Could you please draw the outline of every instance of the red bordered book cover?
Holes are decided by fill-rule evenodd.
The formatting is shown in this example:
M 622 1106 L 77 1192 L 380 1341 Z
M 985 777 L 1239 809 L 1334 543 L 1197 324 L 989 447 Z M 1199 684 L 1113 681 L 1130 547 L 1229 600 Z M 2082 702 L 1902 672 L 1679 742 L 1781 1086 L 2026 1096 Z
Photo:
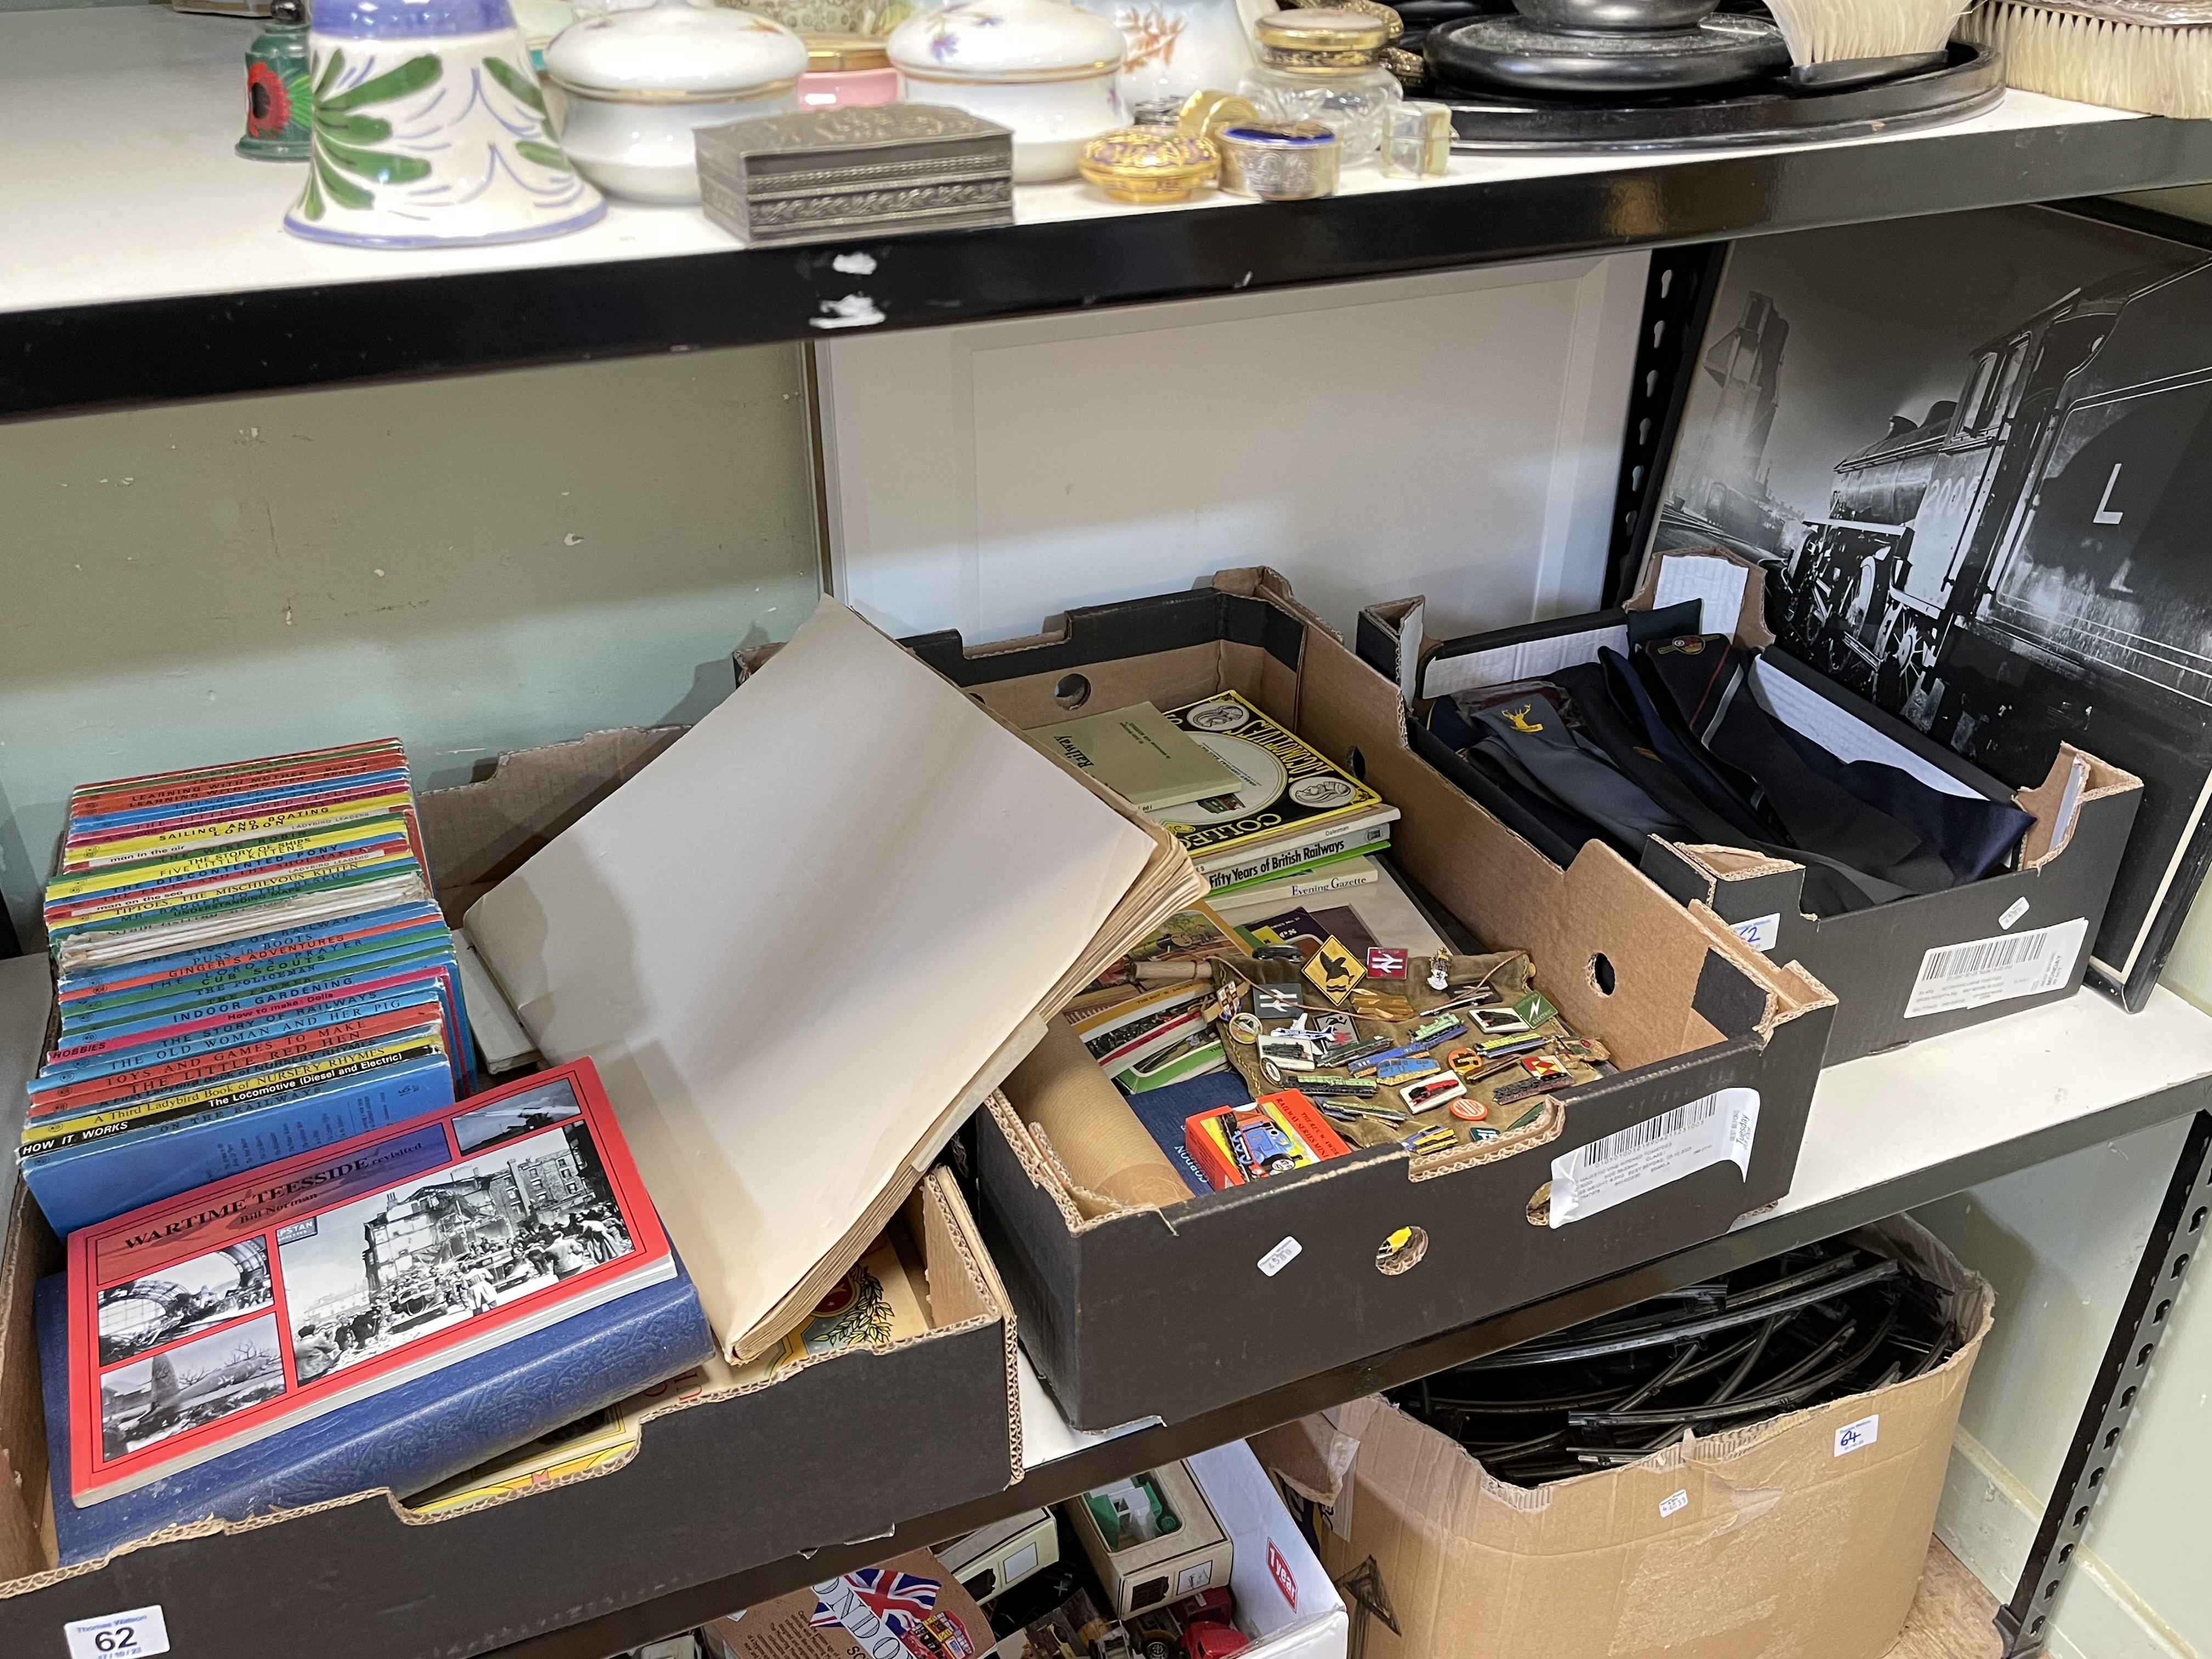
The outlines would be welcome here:
M 381 1129 L 134 1212 L 68 1238 L 68 1327 L 72 1498 L 79 1506 L 139 1486 L 675 1275 L 677 1265 L 590 1062 L 584 1059 L 397 1127 Z

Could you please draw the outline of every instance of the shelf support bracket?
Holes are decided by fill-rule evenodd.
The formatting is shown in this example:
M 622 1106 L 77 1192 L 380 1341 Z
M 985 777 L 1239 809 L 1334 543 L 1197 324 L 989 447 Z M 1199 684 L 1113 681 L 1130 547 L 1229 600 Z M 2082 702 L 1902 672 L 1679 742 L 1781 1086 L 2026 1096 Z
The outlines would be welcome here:
M 1650 255 L 1620 456 L 1602 605 L 1616 606 L 1632 593 L 1652 526 L 1729 244 L 1713 242 L 1655 249 Z
M 2190 1261 L 2205 1240 L 2208 1213 L 2212 1206 L 2212 1113 L 2198 1111 L 2192 1121 L 2051 1498 L 2013 1595 L 1993 1620 L 2003 1640 L 2003 1659 L 2024 1659 L 2045 1650 L 2056 1602 L 2130 1420 Z

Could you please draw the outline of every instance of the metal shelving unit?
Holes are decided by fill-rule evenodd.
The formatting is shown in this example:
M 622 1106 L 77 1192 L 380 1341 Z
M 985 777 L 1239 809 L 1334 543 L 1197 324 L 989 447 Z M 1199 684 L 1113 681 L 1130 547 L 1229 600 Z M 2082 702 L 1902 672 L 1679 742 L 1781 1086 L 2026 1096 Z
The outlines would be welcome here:
M 851 327 L 902 329 L 1415 272 L 1593 251 L 1717 243 L 1741 235 L 2212 182 L 2212 123 L 2172 123 L 2013 92 L 1992 112 L 1953 126 L 1812 147 L 1595 159 L 1458 157 L 1444 179 L 1406 183 L 1361 171 L 1331 200 L 1264 206 L 1222 197 L 1174 210 L 1112 207 L 1072 185 L 1024 189 L 1013 228 L 815 248 L 747 251 L 695 213 L 620 206 L 579 236 L 495 249 L 386 254 L 303 244 L 278 228 L 294 173 L 234 160 L 240 53 L 253 25 L 137 7 L 0 15 L 0 150 L 11 162 L 0 204 L 0 418 L 728 345 L 817 339 Z M 1826 1073 L 1791 1198 L 1722 1237 L 1482 1322 L 1264 1392 L 1200 1417 L 1099 1437 L 1070 1431 L 1033 1377 L 1024 1390 L 1027 1479 L 993 1498 L 923 1516 L 886 1516 L 879 1534 L 771 1561 L 732 1559 L 722 1577 L 679 1586 L 589 1585 L 495 1651 L 502 1659 L 594 1659 L 867 1561 L 1576 1323 L 1654 1294 L 2112 1138 L 2212 1108 L 2212 1018 L 2161 991 L 2136 1018 L 2088 991 L 2067 1002 Z M 2002 1620 L 2014 1654 L 2040 1648 L 2042 1606 L 2063 1571 L 2132 1396 L 2124 1376 L 2148 1359 L 2160 1307 L 2201 1224 L 2210 1118 L 2199 1118 L 2128 1307 L 2021 1590 Z M 1651 319 L 1676 320 L 1643 343 L 1621 482 L 1616 570 L 1637 544 L 1636 513 L 1692 362 L 1683 345 L 1716 263 L 1709 248 L 1687 249 L 1655 265 Z M 392 1653 L 418 1653 L 403 1589 L 392 1586 L 375 1619 Z M 699 1503 L 772 1502 L 766 1495 L 712 1492 Z
M 2015 91 L 1986 113 L 1949 126 L 1808 147 L 1598 157 L 1457 156 L 1444 179 L 1403 182 L 1357 168 L 1335 198 L 1267 205 L 1218 195 L 1177 209 L 1115 206 L 1073 183 L 1024 188 L 1013 228 L 797 249 L 746 250 L 692 210 L 616 205 L 599 226 L 548 241 L 446 252 L 356 251 L 301 242 L 278 225 L 298 181 L 292 169 L 234 158 L 240 54 L 253 26 L 136 7 L 0 15 L 0 146 L 12 168 L 0 220 L 0 417 L 617 356 L 824 337 L 832 330 L 919 327 L 1759 234 L 2212 181 L 2212 125 L 2142 118 Z

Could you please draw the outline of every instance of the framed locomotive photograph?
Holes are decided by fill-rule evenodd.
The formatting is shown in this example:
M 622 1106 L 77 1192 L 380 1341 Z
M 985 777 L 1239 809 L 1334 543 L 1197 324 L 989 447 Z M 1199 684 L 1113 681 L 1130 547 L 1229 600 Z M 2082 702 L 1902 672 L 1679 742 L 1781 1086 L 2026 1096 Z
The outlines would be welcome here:
M 2142 777 L 2145 791 L 2132 842 L 2092 956 L 2091 973 L 2137 1009 L 2147 1000 L 2212 854 L 2212 248 L 2055 210 L 2027 207 L 1741 240 L 1729 250 L 1652 520 L 1653 550 L 1725 545 L 1765 568 L 1767 617 L 1781 647 L 2017 787 L 2041 782 L 2062 739 Z

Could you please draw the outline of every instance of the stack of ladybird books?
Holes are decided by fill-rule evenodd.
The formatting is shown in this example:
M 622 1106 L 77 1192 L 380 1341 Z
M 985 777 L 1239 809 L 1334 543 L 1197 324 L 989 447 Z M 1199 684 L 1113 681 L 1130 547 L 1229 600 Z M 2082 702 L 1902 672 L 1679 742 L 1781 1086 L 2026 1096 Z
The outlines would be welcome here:
M 204 1183 L 451 1104 L 470 1085 L 472 1056 L 453 939 L 430 896 L 404 755 L 388 740 L 85 786 L 72 793 L 67 832 L 43 912 L 57 975 L 57 1027 L 31 1096 L 19 1158 L 25 1180 L 57 1231 L 65 1233 Z
M 304 1504 L 379 1486 L 416 1491 L 701 1363 L 714 1346 L 695 1292 L 674 1257 L 587 1060 L 401 1124 L 389 1126 L 113 1218 L 68 1238 L 65 1274 L 41 1284 L 38 1303 L 58 1535 L 64 1559 L 77 1559 L 170 1524 Z

